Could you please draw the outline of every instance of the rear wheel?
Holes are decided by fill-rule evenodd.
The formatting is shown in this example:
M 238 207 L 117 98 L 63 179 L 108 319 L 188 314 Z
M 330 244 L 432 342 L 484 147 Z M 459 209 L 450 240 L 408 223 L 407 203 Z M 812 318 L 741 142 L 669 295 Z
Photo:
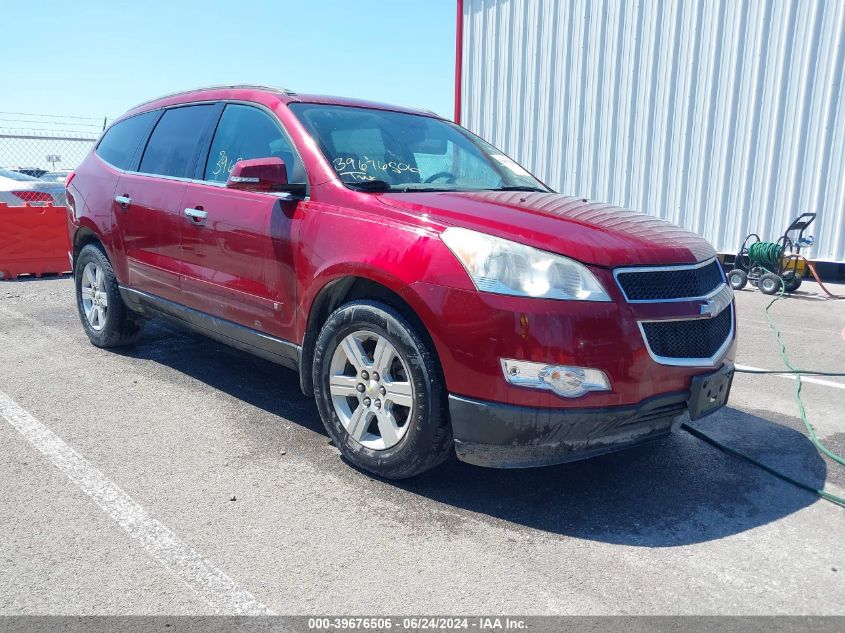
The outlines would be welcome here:
M 436 358 L 421 335 L 408 320 L 386 305 L 374 302 L 361 301 L 344 305 L 332 314 L 323 327 L 316 342 L 313 369 L 315 398 L 326 429 L 345 458 L 360 468 L 389 479 L 401 479 L 413 476 L 433 467 L 448 457 L 452 450 L 451 433 L 446 410 L 446 392 L 440 374 Z
M 785 292 L 790 293 L 794 292 L 801 286 L 802 280 L 801 276 L 795 273 L 796 272 L 792 272 L 784 276 L 785 282 Z
M 142 318 L 129 310 L 120 296 L 118 284 L 111 265 L 102 248 L 97 244 L 88 244 L 81 251 L 76 261 L 74 277 L 78 310 L 83 327 L 92 343 L 96 346 L 106 348 L 133 344 L 140 334 L 143 326 Z

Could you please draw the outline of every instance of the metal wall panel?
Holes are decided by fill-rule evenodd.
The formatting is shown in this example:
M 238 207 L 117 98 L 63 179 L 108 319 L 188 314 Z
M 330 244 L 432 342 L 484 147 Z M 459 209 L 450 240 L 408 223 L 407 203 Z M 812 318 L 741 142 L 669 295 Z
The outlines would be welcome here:
M 799 212 L 817 211 L 815 247 L 806 253 L 817 260 L 845 261 L 845 0 L 463 0 L 463 18 L 461 123 L 512 156 L 556 190 L 643 211 L 679 224 L 708 238 L 721 252 L 735 252 L 748 232 L 774 241 Z

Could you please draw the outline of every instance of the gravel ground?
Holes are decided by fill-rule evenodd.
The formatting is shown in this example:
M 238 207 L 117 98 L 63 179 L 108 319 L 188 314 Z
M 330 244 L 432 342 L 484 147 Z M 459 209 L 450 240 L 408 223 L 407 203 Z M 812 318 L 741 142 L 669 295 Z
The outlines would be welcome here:
M 526 471 L 495 471 L 453 462 L 417 479 L 397 484 L 378 480 L 344 465 L 323 430 L 313 402 L 301 395 L 294 373 L 161 323 L 151 323 L 139 345 L 121 354 L 90 346 L 78 322 L 69 278 L 0 283 L 0 391 L 27 412 L 18 424 L 41 429 L 36 438 L 0 417 L 0 614 L 204 614 L 236 611 L 245 605 L 282 614 L 845 614 L 845 512 L 681 432 L 648 446 L 579 463 Z M 737 375 L 729 408 L 695 424 L 705 431 L 814 486 L 845 496 L 845 469 L 820 457 L 804 434 L 792 397 L 793 381 L 783 377 Z M 845 302 L 820 301 L 816 285 L 806 282 L 800 294 L 773 306 L 795 366 L 845 371 Z M 737 363 L 771 369 L 782 368 L 762 311 L 769 298 L 749 290 L 738 293 L 740 345 Z M 804 385 L 808 413 L 822 439 L 840 453 L 845 452 L 845 378 Z M 35 446 L 55 448 L 52 458 Z

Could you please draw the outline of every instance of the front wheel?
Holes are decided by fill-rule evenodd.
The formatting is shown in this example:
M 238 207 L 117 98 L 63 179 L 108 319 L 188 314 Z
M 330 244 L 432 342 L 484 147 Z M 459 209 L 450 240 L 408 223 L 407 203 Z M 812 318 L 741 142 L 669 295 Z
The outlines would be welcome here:
M 767 272 L 760 278 L 759 287 L 762 292 L 767 295 L 773 295 L 779 292 L 783 289 L 783 280 L 777 275 L 773 273 Z
M 446 409 L 446 393 L 435 355 L 420 333 L 410 322 L 392 308 L 376 302 L 359 301 L 343 305 L 328 318 L 316 341 L 313 368 L 315 398 L 324 424 L 330 436 L 345 458 L 360 468 L 389 479 L 402 479 L 414 476 L 437 465 L 448 457 L 452 450 L 452 437 Z
M 729 273 L 728 278 L 729 283 L 732 288 L 737 291 L 743 289 L 747 285 L 748 281 L 747 273 L 740 269 L 734 269 Z

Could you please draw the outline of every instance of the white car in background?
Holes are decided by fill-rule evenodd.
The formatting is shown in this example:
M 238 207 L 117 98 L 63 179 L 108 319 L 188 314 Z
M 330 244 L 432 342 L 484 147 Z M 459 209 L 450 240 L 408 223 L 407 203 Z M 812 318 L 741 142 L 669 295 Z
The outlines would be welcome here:
M 63 182 L 50 182 L 14 171 L 0 168 L 0 202 L 13 206 L 19 206 L 25 203 L 45 205 L 64 206 L 66 199 L 66 194 Z
M 65 183 L 67 179 L 71 172 L 70 170 L 61 170 L 57 171 L 53 171 L 47 172 L 38 177 L 43 181 L 50 182 Z

